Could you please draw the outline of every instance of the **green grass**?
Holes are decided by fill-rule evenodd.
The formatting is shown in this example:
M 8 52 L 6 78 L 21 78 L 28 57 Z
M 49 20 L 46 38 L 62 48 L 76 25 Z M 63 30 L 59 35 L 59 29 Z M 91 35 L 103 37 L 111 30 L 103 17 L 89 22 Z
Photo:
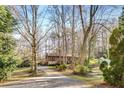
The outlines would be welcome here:
M 71 79 L 79 80 L 86 84 L 92 85 L 93 86 L 98 85 L 103 82 L 103 78 L 101 77 L 97 78 L 99 77 L 89 77 L 77 75 L 70 75 L 67 77 L 73 78 Z
M 99 84 L 103 82 L 103 77 L 101 71 L 100 72 L 99 67 L 95 67 L 91 70 L 96 72 L 92 72 L 91 72 L 85 75 L 78 74 L 74 74 L 73 71 L 65 72 L 61 73 L 69 77 L 70 78 L 77 80 L 79 80 L 84 83 L 90 85 L 94 86 Z M 92 74 L 94 73 L 94 75 Z
M 68 76 L 70 77 L 77 80 L 86 81 L 91 81 L 98 80 L 102 80 L 102 77 L 96 78 L 98 77 L 89 77 L 77 75 L 72 75 Z
M 22 79 L 26 78 L 35 77 L 44 76 L 45 74 L 45 72 L 39 71 L 38 70 L 38 74 L 34 76 L 33 76 L 31 72 L 31 68 L 29 67 L 27 68 L 19 68 L 12 73 L 12 78 L 10 79 Z
M 50 68 L 56 68 L 56 66 L 47 66 Z
M 89 86 L 94 88 L 98 87 L 107 87 L 102 85 L 104 82 L 103 77 L 102 76 L 98 78 L 99 77 L 87 77 L 83 76 L 71 75 L 73 76 L 68 76 L 73 79 L 80 80 L 84 83 L 83 84 L 87 85 L 91 85 Z
M 31 69 L 32 68 L 27 67 L 29 68 L 17 68 L 13 73 L 12 71 L 12 75 L 11 79 L 17 78 L 16 79 L 22 78 L 26 78 L 29 77 Z
M 29 67 L 27 68 L 18 68 L 12 73 L 17 73 L 20 72 L 18 73 L 23 72 L 27 72 L 31 71 L 31 68 Z

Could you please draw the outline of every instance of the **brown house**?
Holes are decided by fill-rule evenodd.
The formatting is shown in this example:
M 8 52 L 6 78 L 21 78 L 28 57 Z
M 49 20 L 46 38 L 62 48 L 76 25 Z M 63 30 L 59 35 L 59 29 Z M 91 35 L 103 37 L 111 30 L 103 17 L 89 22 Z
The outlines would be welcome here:
M 50 65 L 61 64 L 59 63 L 63 61 L 63 58 L 65 58 L 65 55 L 61 55 L 53 54 L 46 54 L 46 57 L 45 58 L 48 65 Z M 67 63 L 71 63 L 72 61 L 72 55 L 67 54 L 66 57 Z M 73 57 L 77 59 L 79 57 Z

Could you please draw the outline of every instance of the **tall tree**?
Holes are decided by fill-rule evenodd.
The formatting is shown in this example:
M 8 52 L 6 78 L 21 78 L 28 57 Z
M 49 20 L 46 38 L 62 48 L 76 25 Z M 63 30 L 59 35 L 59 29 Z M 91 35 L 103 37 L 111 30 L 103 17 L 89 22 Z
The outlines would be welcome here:
M 14 28 L 15 24 L 16 26 L 16 22 L 15 20 L 8 9 L 6 9 L 8 8 L 4 6 L 0 6 L 0 81 L 3 80 L 5 80 L 9 78 L 7 77 L 11 75 L 10 73 L 15 69 L 17 61 L 15 57 L 14 51 L 15 43 L 15 42 L 10 33 L 11 32 L 13 32 Z
M 99 6 L 95 6 L 91 5 L 89 11 L 89 23 L 87 27 L 85 27 L 84 23 L 84 19 L 83 14 L 82 7 L 83 6 L 79 5 L 80 16 L 81 22 L 83 33 L 82 37 L 83 35 L 83 41 L 81 45 L 80 59 L 81 64 L 84 64 L 84 62 L 87 56 L 87 45 L 89 33 L 90 33 L 92 28 L 95 16 L 98 10 Z
M 109 68 L 107 67 L 106 67 L 102 70 L 103 72 L 104 80 L 112 85 L 119 87 L 124 87 L 124 81 L 123 83 L 124 79 L 124 70 L 123 65 L 124 67 L 124 47 L 123 49 L 124 45 L 124 8 L 122 8 L 122 13 L 120 17 L 119 18 L 119 23 L 118 27 L 114 29 L 110 37 L 109 41 L 111 46 L 110 51 L 110 55 L 111 63 Z
M 72 14 L 72 57 L 73 69 L 75 65 L 74 55 L 75 49 L 75 5 L 73 5 Z
M 99 5 L 95 6 L 94 5 L 88 6 L 81 6 L 80 4 L 79 9 L 80 18 L 82 30 L 82 37 L 83 39 L 81 43 L 80 50 L 80 60 L 81 64 L 85 64 L 84 63 L 88 56 L 88 47 L 89 49 L 89 56 L 90 54 L 90 48 L 89 48 L 91 44 L 90 44 L 102 29 L 106 29 L 104 30 L 109 31 L 111 32 L 112 28 L 112 24 L 111 22 L 113 17 L 111 15 L 113 11 L 114 7 L 106 6 L 97 6 Z M 106 8 L 109 7 L 109 10 Z
M 28 6 L 24 5 L 26 6 L 10 6 L 8 7 L 12 10 L 11 11 L 16 19 L 18 20 L 19 24 L 17 29 L 18 31 L 28 43 L 29 44 L 31 48 L 32 58 L 32 67 L 31 65 L 33 73 L 35 76 L 37 73 L 37 52 L 41 44 L 41 42 L 44 38 L 49 30 L 51 29 L 52 25 L 52 24 L 49 25 L 45 24 L 44 23 L 44 19 L 46 18 L 47 12 L 47 8 L 46 6 L 43 10 L 42 7 L 34 5 Z M 46 26 L 47 25 L 47 28 L 45 29 L 46 31 L 44 32 L 44 29 L 41 28 L 44 26 Z

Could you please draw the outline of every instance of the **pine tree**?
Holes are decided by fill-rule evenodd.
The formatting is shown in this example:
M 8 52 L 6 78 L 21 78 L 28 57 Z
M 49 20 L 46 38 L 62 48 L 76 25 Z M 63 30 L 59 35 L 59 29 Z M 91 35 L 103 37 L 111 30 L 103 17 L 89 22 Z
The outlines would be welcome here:
M 17 60 L 15 58 L 14 53 L 15 41 L 12 37 L 10 33 L 11 32 L 13 31 L 15 25 L 15 21 L 11 14 L 7 9 L 6 7 L 2 6 L 0 6 L 0 81 L 5 80 L 9 77 L 7 76 L 10 76 L 10 73 L 15 69 Z
M 120 17 L 119 18 L 119 24 L 118 28 L 114 29 L 111 36 L 110 37 L 110 46 L 111 44 L 110 53 L 111 64 L 109 65 L 112 65 L 108 68 L 105 68 L 103 71 L 104 80 L 113 85 L 120 87 L 124 87 L 124 81 L 123 83 L 124 79 L 124 8 L 122 8 L 122 13 Z

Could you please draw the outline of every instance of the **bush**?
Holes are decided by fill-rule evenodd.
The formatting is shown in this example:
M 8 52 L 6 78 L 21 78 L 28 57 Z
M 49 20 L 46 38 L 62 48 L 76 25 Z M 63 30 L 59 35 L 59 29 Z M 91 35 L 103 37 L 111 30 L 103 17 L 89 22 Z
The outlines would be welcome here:
M 74 70 L 74 73 L 77 74 L 81 74 L 86 75 L 89 71 L 90 73 L 90 68 L 87 66 L 77 65 Z
M 118 66 L 107 68 L 106 67 L 103 71 L 104 80 L 110 84 L 115 86 L 118 87 L 123 87 L 124 85 L 124 81 L 123 83 L 124 80 L 122 71 L 123 73 L 124 71 L 123 67 L 118 65 Z
M 124 83 L 123 80 L 124 82 L 124 77 L 123 72 L 124 74 L 124 67 L 123 69 L 124 65 L 124 58 L 123 61 L 119 61 L 119 59 L 117 59 L 118 57 L 113 58 L 116 60 L 112 60 L 109 67 L 107 60 L 103 60 L 103 62 L 101 62 L 100 67 L 100 69 L 103 73 L 104 81 L 105 81 L 111 85 L 118 87 L 124 87 Z
M 90 63 L 88 64 L 92 65 L 96 65 L 98 62 L 98 60 L 94 58 L 92 58 L 91 60 L 90 58 Z
M 31 65 L 31 64 L 30 60 L 26 59 L 25 60 L 24 58 L 22 63 L 18 65 L 19 68 L 28 67 L 32 66 Z
M 100 65 L 99 69 L 102 71 L 103 71 L 108 67 L 108 63 L 105 61 L 103 61 Z
M 111 60 L 111 63 L 109 69 L 107 66 L 106 68 L 102 70 L 104 78 L 105 81 L 110 84 L 117 87 L 124 87 L 124 23 L 123 25 L 124 21 L 124 8 L 122 8 L 122 13 L 120 17 L 119 18 L 119 23 L 118 28 L 115 28 L 112 33 L 110 37 L 109 42 L 111 46 L 110 50 L 109 51 L 109 56 Z
M 89 60 L 89 64 L 88 67 L 91 71 L 92 69 L 93 68 L 98 66 L 98 59 L 92 58 Z
M 65 64 L 60 65 L 56 66 L 57 70 L 62 71 L 66 69 L 67 67 L 67 65 Z
M 1 56 L 0 57 L 0 81 L 7 80 L 7 78 L 11 76 L 11 72 L 14 71 L 15 67 L 16 69 L 17 63 L 16 64 L 17 60 L 16 60 L 11 56 L 5 56 L 7 57 L 3 56 L 5 57 Z

